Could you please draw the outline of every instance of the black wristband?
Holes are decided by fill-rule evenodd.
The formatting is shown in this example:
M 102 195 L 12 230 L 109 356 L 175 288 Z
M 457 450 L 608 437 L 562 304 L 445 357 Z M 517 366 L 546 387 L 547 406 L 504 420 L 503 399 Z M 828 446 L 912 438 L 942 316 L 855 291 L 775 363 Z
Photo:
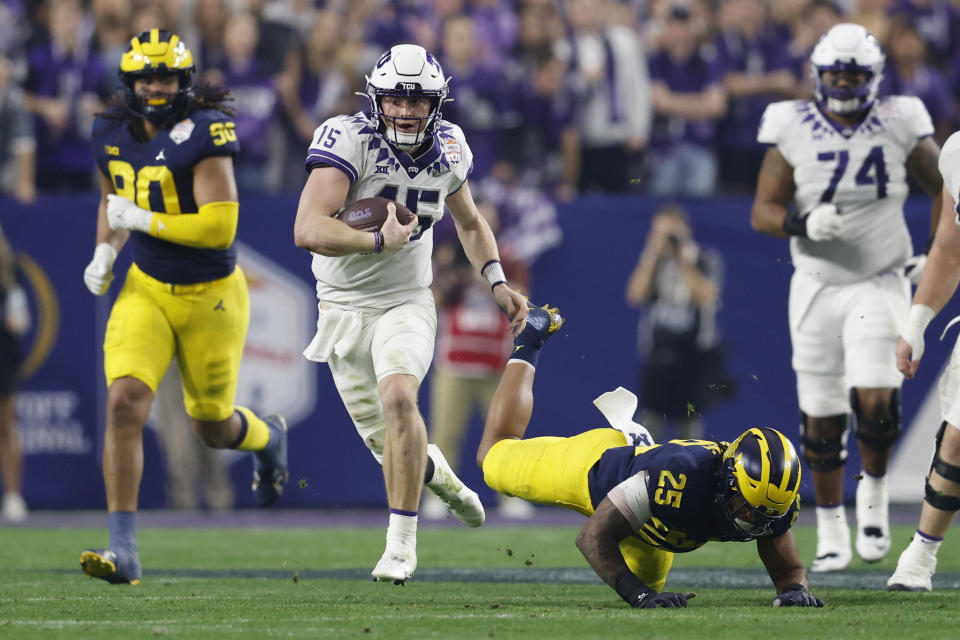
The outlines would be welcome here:
M 782 225 L 784 231 L 791 236 L 798 236 L 807 237 L 807 216 L 802 216 L 797 210 L 790 210 L 784 218 Z
M 640 608 L 648 597 L 656 593 L 630 571 L 624 571 L 616 576 L 614 584 L 618 595 L 634 608 Z

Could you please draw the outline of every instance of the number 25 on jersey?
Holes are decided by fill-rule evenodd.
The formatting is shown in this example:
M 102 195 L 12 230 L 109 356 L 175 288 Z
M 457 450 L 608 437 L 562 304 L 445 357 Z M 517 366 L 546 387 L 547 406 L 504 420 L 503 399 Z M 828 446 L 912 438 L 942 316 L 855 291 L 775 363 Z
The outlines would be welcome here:
M 658 504 L 679 508 L 682 497 L 682 492 L 685 487 L 687 479 L 685 474 L 679 473 L 677 478 L 670 471 L 662 470 L 658 480 L 658 487 L 654 497 L 655 502 Z M 669 483 L 670 488 L 666 488 Z

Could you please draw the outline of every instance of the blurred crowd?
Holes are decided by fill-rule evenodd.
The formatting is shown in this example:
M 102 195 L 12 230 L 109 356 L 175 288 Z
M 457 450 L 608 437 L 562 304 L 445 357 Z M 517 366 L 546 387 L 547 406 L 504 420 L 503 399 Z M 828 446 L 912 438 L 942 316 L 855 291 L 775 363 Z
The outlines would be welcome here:
M 382 52 L 396 42 L 416 42 L 437 53 L 450 80 L 453 102 L 444 108 L 444 117 L 462 126 L 475 153 L 474 179 L 536 189 L 559 201 L 591 190 L 675 197 L 752 192 L 763 149 L 756 141 L 757 124 L 768 102 L 811 96 L 808 56 L 818 38 L 838 20 L 861 23 L 878 38 L 888 58 L 882 92 L 919 95 L 933 117 L 940 143 L 958 125 L 956 104 L 960 94 L 960 0 L 36 0 L 0 0 L 0 158 L 3 162 L 2 191 L 30 203 L 38 192 L 78 192 L 94 190 L 93 158 L 89 145 L 93 117 L 119 89 L 116 68 L 132 35 L 152 27 L 168 28 L 182 36 L 196 57 L 200 81 L 226 86 L 233 94 L 242 151 L 237 167 L 238 181 L 247 191 L 298 191 L 304 182 L 303 158 L 316 126 L 330 115 L 361 110 L 364 77 Z

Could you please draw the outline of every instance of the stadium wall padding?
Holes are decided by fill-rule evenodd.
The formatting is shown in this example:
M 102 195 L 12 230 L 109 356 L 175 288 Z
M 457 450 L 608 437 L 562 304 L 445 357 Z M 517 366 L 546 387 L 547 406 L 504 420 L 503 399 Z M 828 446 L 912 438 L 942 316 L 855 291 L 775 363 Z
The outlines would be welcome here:
M 3 227 L 17 253 L 21 276 L 29 294 L 35 323 L 23 343 L 28 369 L 17 404 L 26 457 L 24 493 L 34 509 L 103 508 L 105 503 L 100 465 L 105 394 L 101 345 L 106 318 L 130 258 L 122 254 L 109 295 L 97 299 L 86 290 L 81 276 L 94 248 L 97 196 L 43 196 L 31 207 L 0 199 Z M 289 507 L 360 507 L 386 504 L 380 469 L 358 439 L 325 366 L 308 363 L 298 354 L 311 338 L 316 314 L 309 255 L 292 244 L 297 195 L 265 196 L 242 196 L 239 233 L 241 262 L 251 282 L 252 320 L 238 400 L 264 412 L 279 409 L 289 414 L 291 482 L 279 505 Z M 568 322 L 540 356 L 533 419 L 527 435 L 568 435 L 605 424 L 591 400 L 618 385 L 634 389 L 638 356 L 635 345 L 638 311 L 625 305 L 623 286 L 642 248 L 653 212 L 660 203 L 648 198 L 593 196 L 558 205 L 564 243 L 540 257 L 533 267 L 534 302 L 559 305 Z M 788 284 L 792 270 L 786 241 L 762 235 L 750 229 L 750 198 L 718 198 L 686 203 L 699 244 L 720 250 L 726 266 L 720 322 L 728 354 L 728 365 L 739 386 L 736 396 L 705 414 L 708 435 L 728 440 L 752 425 L 776 426 L 797 442 L 798 414 L 786 316 Z M 927 351 L 917 379 L 904 384 L 903 411 L 907 428 L 935 382 L 955 337 L 938 342 L 939 333 L 960 308 L 953 300 L 927 331 Z M 146 429 L 141 509 L 164 506 L 163 468 L 153 429 Z M 461 475 L 491 505 L 495 499 L 472 460 L 482 423 L 474 418 L 460 462 Z M 916 248 L 924 246 L 929 218 L 928 199 L 911 199 L 905 210 Z M 231 467 L 240 506 L 251 506 L 249 454 L 236 454 Z M 852 439 L 845 492 L 851 500 L 860 463 Z M 921 487 L 930 460 L 917 460 L 915 482 Z M 809 473 L 804 473 L 803 493 L 811 496 Z M 420 406 L 428 407 L 428 383 L 424 385 Z

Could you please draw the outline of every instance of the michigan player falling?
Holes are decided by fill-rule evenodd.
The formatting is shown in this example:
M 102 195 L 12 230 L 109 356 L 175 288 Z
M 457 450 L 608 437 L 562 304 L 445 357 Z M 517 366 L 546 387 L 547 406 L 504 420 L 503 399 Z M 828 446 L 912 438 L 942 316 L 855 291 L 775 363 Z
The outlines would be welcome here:
M 918 98 L 902 96 L 876 98 L 885 56 L 874 38 L 861 25 L 839 24 L 826 33 L 811 53 L 811 67 L 816 86 L 815 99 L 778 102 L 768 106 L 759 127 L 758 140 L 771 145 L 761 167 L 752 214 L 753 228 L 775 237 L 789 237 L 794 270 L 789 293 L 789 320 L 801 421 L 800 447 L 813 475 L 817 520 L 817 549 L 812 571 L 843 570 L 851 561 L 850 535 L 843 506 L 843 479 L 850 413 L 864 468 L 856 491 L 857 553 L 866 562 L 880 561 L 890 549 L 886 476 L 889 458 L 900 431 L 899 392 L 902 380 L 893 352 L 909 306 L 910 280 L 918 282 L 926 256 L 914 256 L 902 206 L 908 194 L 907 173 L 933 198 L 930 233 L 932 239 L 939 216 L 942 180 L 937 169 L 938 149 L 930 116 Z
M 647 430 L 631 420 L 637 404 L 636 396 L 621 388 L 603 395 L 594 402 L 614 428 L 593 429 L 572 437 L 523 438 L 530 421 L 533 405 L 533 386 L 540 350 L 565 322 L 556 308 L 531 308 L 526 327 L 514 340 L 514 349 L 489 408 L 477 458 L 487 484 L 500 493 L 538 503 L 566 507 L 589 517 L 577 536 L 576 545 L 599 576 L 634 608 L 685 607 L 694 594 L 663 591 L 675 553 L 690 552 L 710 541 L 756 541 L 758 554 L 777 590 L 773 606 L 822 607 L 824 603 L 811 594 L 791 529 L 799 511 L 800 463 L 793 446 L 780 432 L 766 427 L 750 428 L 732 443 L 697 440 L 677 440 L 654 445 Z
M 175 34 L 154 28 L 133 38 L 119 65 L 125 100 L 99 115 L 95 122 L 93 143 L 100 174 L 102 196 L 98 212 L 97 247 L 83 277 L 93 294 L 105 294 L 113 278 L 112 267 L 118 252 L 129 239 L 134 259 L 111 312 L 103 345 L 108 390 L 103 465 L 109 515 L 109 542 L 106 549 L 86 549 L 80 557 L 84 572 L 112 583 L 138 583 L 142 577 L 135 529 L 138 493 L 143 464 L 142 433 L 159 381 L 175 356 L 182 376 L 186 409 L 201 440 L 210 447 L 250 450 L 254 459 L 253 491 L 260 506 L 269 506 L 278 498 L 287 479 L 286 423 L 281 416 L 258 417 L 250 409 L 233 405 L 249 314 L 249 301 L 245 277 L 236 264 L 235 238 L 239 208 L 232 163 L 240 148 L 229 109 L 222 106 L 227 92 L 191 84 L 195 68 L 191 52 Z
M 467 183 L 473 156 L 460 128 L 441 119 L 441 108 L 448 95 L 448 82 L 437 60 L 420 46 L 398 44 L 382 55 L 367 79 L 368 111 L 331 118 L 317 128 L 305 162 L 309 175 L 301 196 L 294 230 L 296 245 L 312 252 L 319 304 L 317 333 L 303 354 L 312 361 L 328 363 L 339 392 L 361 438 L 382 466 L 390 511 L 385 552 L 372 572 L 375 580 L 401 583 L 413 575 L 416 567 L 417 513 L 423 482 L 468 526 L 480 526 L 486 517 L 478 497 L 455 476 L 437 446 L 427 445 L 425 424 L 417 406 L 418 390 L 433 358 L 437 316 L 430 285 L 432 278 L 433 225 L 448 206 L 468 258 L 489 282 L 494 299 L 507 314 L 515 333 L 523 328 L 527 313 L 525 299 L 507 285 L 493 234 L 475 206 Z M 397 220 L 393 203 L 388 204 L 389 216 L 379 232 L 359 232 L 333 217 L 345 204 L 374 195 L 403 203 L 418 216 L 403 227 Z

